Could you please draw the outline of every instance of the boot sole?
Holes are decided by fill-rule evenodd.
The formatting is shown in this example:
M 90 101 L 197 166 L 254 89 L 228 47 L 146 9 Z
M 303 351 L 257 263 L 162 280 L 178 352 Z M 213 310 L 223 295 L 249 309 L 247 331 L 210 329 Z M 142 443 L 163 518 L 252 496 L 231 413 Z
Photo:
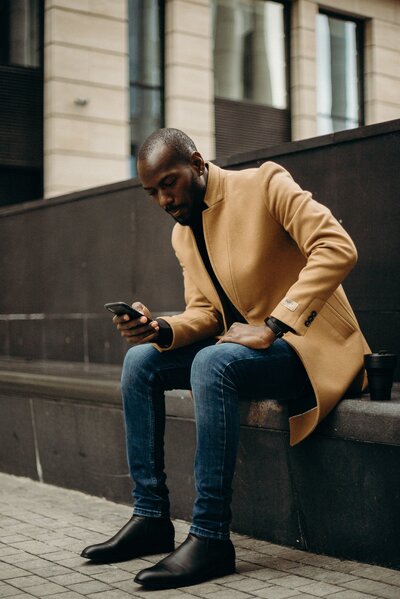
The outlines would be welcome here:
M 180 580 L 174 580 L 156 581 L 142 582 L 137 579 L 138 574 L 133 581 L 147 589 L 154 590 L 159 590 L 173 588 L 179 588 L 187 586 L 192 586 L 218 578 L 230 575 L 236 573 L 235 563 L 232 564 L 226 565 L 209 573 L 205 573 L 197 576 L 193 576 L 190 580 L 184 577 Z
M 81 557 L 88 560 L 92 563 L 99 564 L 105 564 L 118 563 L 131 560 L 150 555 L 155 555 L 165 553 L 172 553 L 175 549 L 175 544 L 174 543 L 167 545 L 149 549 L 150 550 L 145 550 L 131 554 L 127 554 L 116 557 L 100 557 L 96 558 L 95 556 L 91 557 L 81 554 Z

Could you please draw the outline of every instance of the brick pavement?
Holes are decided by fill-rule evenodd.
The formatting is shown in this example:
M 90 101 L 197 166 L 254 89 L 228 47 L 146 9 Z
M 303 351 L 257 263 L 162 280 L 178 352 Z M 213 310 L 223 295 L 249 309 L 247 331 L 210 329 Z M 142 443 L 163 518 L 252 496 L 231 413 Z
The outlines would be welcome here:
M 78 555 L 85 545 L 103 541 L 116 532 L 130 517 L 131 508 L 98 498 L 0 473 L 0 598 L 25 599 L 78 599 L 84 597 L 92 599 L 119 599 L 142 598 L 191 599 L 198 597 L 209 599 L 244 599 L 253 598 L 276 599 L 310 599 L 320 597 L 327 599 L 400 599 L 400 571 L 313 554 L 234 534 L 233 539 L 237 552 L 237 574 L 195 586 L 162 591 L 147 591 L 133 582 L 134 573 L 158 560 L 161 556 L 152 556 L 115 565 L 92 565 Z M 178 542 L 185 539 L 188 529 L 188 523 L 177 520 L 175 524 Z

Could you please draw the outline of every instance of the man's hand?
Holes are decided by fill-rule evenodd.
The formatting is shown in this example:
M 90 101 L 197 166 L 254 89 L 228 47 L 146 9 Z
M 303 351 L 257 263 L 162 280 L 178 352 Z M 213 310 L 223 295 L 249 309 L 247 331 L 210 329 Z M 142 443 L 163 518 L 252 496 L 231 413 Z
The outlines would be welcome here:
M 275 341 L 276 337 L 275 333 L 270 328 L 265 325 L 261 326 L 256 326 L 240 323 L 233 323 L 227 333 L 221 337 L 217 343 L 224 343 L 229 342 L 243 345 L 253 349 L 267 349 Z
M 143 312 L 144 316 L 140 318 L 130 320 L 128 315 L 118 316 L 114 316 L 112 320 L 120 332 L 121 336 L 131 345 L 137 345 L 150 342 L 154 342 L 157 340 L 159 332 L 159 325 L 157 321 L 152 320 L 152 316 L 149 310 L 144 305 L 139 302 L 134 302 L 132 307 L 141 312 Z M 146 322 L 148 318 L 151 322 Z

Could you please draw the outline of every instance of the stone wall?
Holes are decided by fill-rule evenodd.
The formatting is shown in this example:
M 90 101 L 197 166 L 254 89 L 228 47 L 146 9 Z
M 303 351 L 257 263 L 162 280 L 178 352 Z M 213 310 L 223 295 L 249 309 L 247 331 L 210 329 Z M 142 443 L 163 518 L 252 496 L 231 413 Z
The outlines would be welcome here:
M 130 153 L 129 128 L 128 46 L 126 0 L 101 1 L 47 0 L 45 4 L 45 54 L 44 149 L 44 184 L 46 197 L 125 179 L 130 176 L 128 157 Z

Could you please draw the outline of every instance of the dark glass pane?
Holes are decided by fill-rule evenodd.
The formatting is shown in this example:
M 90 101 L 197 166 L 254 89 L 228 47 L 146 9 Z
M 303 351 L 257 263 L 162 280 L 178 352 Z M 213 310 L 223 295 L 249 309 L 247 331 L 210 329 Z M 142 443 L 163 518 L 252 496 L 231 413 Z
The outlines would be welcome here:
M 0 64 L 9 64 L 9 8 L 8 2 L 0 1 Z
M 148 131 L 152 131 L 159 126 L 162 104 L 161 89 L 148 89 L 135 86 L 131 86 L 131 121 L 133 129 L 132 140 L 140 141 L 146 136 Z
M 42 0 L 2 0 L 0 3 L 0 62 L 4 64 L 17 65 L 33 67 L 40 67 L 41 63 L 41 26 Z
M 260 0 L 214 0 L 213 8 L 214 14 L 214 55 L 215 93 L 216 97 L 234 100 L 249 100 L 272 107 L 287 108 L 287 95 L 286 74 L 287 64 L 285 34 L 284 5 L 277 2 Z
M 158 0 L 129 0 L 129 48 L 130 70 L 130 78 L 131 82 L 154 86 L 160 86 L 162 81 L 161 64 L 160 16 L 159 5 Z
M 162 53 L 163 33 L 160 28 L 163 21 L 162 9 L 163 3 L 157 0 L 129 0 L 128 4 L 129 12 L 129 54 L 130 76 L 130 109 L 131 131 L 131 174 L 136 175 L 136 166 L 135 162 L 137 151 L 144 139 L 153 131 L 162 126 L 163 120 L 163 58 Z
M 360 124 L 359 111 L 360 100 L 359 95 L 360 64 L 359 50 L 357 46 L 357 24 L 353 21 L 336 18 L 320 13 L 317 18 L 317 94 L 318 134 L 324 134 L 345 129 L 356 127 Z

